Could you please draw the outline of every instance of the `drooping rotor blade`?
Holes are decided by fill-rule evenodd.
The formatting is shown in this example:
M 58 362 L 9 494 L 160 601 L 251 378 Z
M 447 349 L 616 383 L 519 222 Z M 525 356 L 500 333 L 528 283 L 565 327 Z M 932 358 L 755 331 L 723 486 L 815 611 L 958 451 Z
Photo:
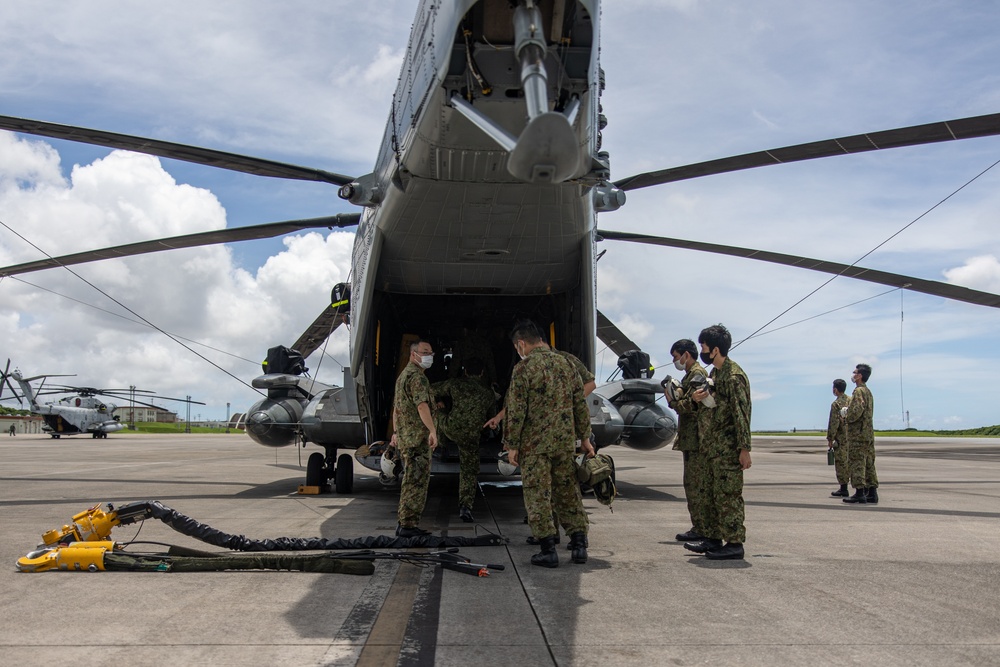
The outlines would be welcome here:
M 608 318 L 599 310 L 597 312 L 597 337 L 613 352 L 620 357 L 628 351 L 642 349 L 630 339 Z
M 708 252 L 763 261 L 822 272 L 932 295 L 982 306 L 1000 308 L 1000 295 L 980 291 L 956 285 L 827 261 L 767 251 L 648 235 L 597 229 L 597 234 L 604 239 L 625 241 Z
M 267 238 L 293 233 L 304 229 L 323 228 L 342 228 L 358 225 L 361 213 L 351 213 L 317 218 L 270 223 L 242 227 L 238 227 L 154 240 L 89 251 L 0 268 L 0 277 L 9 276 L 58 267 L 167 250 Z
M 996 135 L 1000 134 L 1000 113 L 979 116 L 843 137 L 750 153 L 635 175 L 615 182 L 615 186 L 625 191 L 689 179 L 770 165 L 893 148 Z
M 304 359 L 310 356 L 340 325 L 346 321 L 347 315 L 339 308 L 329 304 L 316 319 L 300 336 L 292 346 L 292 349 L 297 350 Z
M 131 151 L 260 176 L 330 183 L 340 185 L 351 183 L 354 178 L 322 170 L 205 148 L 88 128 L 0 115 L 0 128 L 20 133 L 54 138 Z

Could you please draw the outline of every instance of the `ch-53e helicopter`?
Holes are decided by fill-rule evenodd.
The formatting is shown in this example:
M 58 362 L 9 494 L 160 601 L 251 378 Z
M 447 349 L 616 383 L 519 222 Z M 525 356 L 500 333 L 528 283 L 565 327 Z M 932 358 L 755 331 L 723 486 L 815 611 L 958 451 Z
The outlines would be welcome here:
M 463 324 L 474 313 L 480 333 L 493 342 L 499 369 L 513 354 L 503 337 L 514 317 L 527 317 L 542 325 L 554 347 L 572 352 L 594 369 L 596 337 L 621 357 L 639 349 L 596 309 L 596 241 L 619 240 L 727 254 L 815 270 L 998 308 L 1000 296 L 943 283 L 786 254 L 599 229 L 597 214 L 618 210 L 631 190 L 756 167 L 891 148 L 1000 134 L 1000 114 L 887 130 L 779 148 L 612 179 L 609 153 L 602 147 L 604 74 L 599 60 L 601 0 L 424 0 L 419 4 L 381 147 L 371 174 L 351 176 L 213 150 L 104 131 L 3 116 L 0 128 L 139 152 L 263 176 L 323 182 L 338 186 L 339 197 L 363 209 L 358 213 L 229 229 L 96 250 L 0 269 L 0 276 L 160 250 L 268 237 L 310 228 L 357 226 L 350 284 L 336 287 L 332 302 L 291 348 L 306 358 L 339 326 L 349 319 L 351 352 L 342 387 L 322 385 L 304 377 L 302 359 L 277 353 L 255 385 L 269 395 L 247 412 L 247 431 L 254 440 L 268 446 L 286 446 L 301 437 L 326 449 L 309 457 L 307 484 L 335 480 L 338 492 L 351 491 L 353 458 L 338 449 L 357 449 L 360 462 L 377 471 L 380 462 L 367 446 L 388 436 L 394 381 L 413 335 L 447 343 L 460 337 Z M 640 362 L 628 378 L 599 387 L 590 397 L 591 420 L 598 445 L 620 444 L 646 450 L 665 446 L 675 434 L 672 414 L 655 401 L 660 388 Z M 437 457 L 434 472 L 455 464 Z
M 154 395 L 152 391 L 133 388 L 101 388 L 60 385 L 45 386 L 45 380 L 54 377 L 74 377 L 70 375 L 45 374 L 24 378 L 19 370 L 9 371 L 10 359 L 6 368 L 0 375 L 0 398 L 5 387 L 9 387 L 15 399 L 27 402 L 31 413 L 42 417 L 44 421 L 43 430 L 55 439 L 65 436 L 91 434 L 91 438 L 106 439 L 108 434 L 125 428 L 115 411 L 119 406 L 114 403 L 104 401 L 101 397 L 128 400 L 129 404 L 156 408 L 160 407 L 146 401 L 153 400 L 168 400 L 204 405 L 200 402 Z M 52 402 L 39 402 L 40 396 L 74 394 Z M 34 389 L 30 383 L 41 379 L 43 383 Z M 12 384 L 11 379 L 19 385 L 20 393 Z

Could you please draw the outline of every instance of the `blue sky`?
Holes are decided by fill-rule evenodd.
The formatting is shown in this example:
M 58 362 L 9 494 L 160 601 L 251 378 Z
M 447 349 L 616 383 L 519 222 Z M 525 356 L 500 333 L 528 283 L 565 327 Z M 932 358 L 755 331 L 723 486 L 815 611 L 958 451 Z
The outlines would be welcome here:
M 268 2 L 95 2 L 82 4 L 7 2 L 0 24 L 0 113 L 81 125 L 212 147 L 353 174 L 366 173 L 373 165 L 412 19 L 413 2 L 382 2 L 380 12 L 358 12 L 356 3 Z M 602 61 L 606 74 L 604 147 L 611 153 L 612 178 L 767 148 L 1000 111 L 1000 13 L 989 3 L 618 1 L 605 3 L 602 14 Z M 1000 293 L 1000 170 L 989 171 L 932 211 L 928 211 L 1000 158 L 1000 139 L 990 138 L 764 168 L 631 192 L 624 208 L 599 219 L 600 227 L 747 246 L 851 263 L 924 213 L 928 214 L 863 261 L 861 265 Z M 919 295 L 838 278 L 766 329 L 804 322 L 747 340 L 731 353 L 752 378 L 755 430 L 824 425 L 832 381 L 863 361 L 872 364 L 877 427 L 900 427 L 906 411 L 917 428 L 964 428 L 1000 423 L 991 379 L 1000 375 L 996 311 Z M 350 211 L 331 186 L 282 182 L 92 148 L 3 134 L 0 138 L 0 220 L 53 254 L 166 235 Z M 238 356 L 193 347 L 248 382 L 268 345 L 295 338 L 325 305 L 330 286 L 348 274 L 351 234 L 342 232 L 149 256 L 89 267 L 80 273 L 162 328 Z M 723 321 L 740 341 L 827 280 L 826 275 L 749 261 L 610 242 L 599 266 L 599 306 L 664 365 L 671 342 Z M 77 373 L 80 383 L 140 387 L 206 401 L 203 417 L 245 409 L 254 398 L 246 387 L 157 332 L 16 281 L 0 281 L 0 333 L 6 353 L 27 373 Z M 49 272 L 23 276 L 35 284 L 117 312 L 117 307 L 71 276 Z M 309 360 L 321 380 L 335 382 L 347 348 L 346 335 L 331 339 L 328 358 Z M 0 262 L 34 260 L 38 253 L 0 228 Z M 611 374 L 615 359 L 599 354 L 598 378 Z

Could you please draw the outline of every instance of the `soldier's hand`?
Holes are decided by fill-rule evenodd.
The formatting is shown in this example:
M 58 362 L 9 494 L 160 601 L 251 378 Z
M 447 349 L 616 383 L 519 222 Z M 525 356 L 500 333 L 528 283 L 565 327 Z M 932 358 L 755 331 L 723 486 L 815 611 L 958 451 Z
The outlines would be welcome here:
M 581 449 L 587 458 L 592 458 L 596 456 L 596 452 L 589 438 L 582 440 L 581 445 Z
M 751 456 L 749 451 L 742 448 L 739 452 L 739 462 L 742 470 L 748 470 L 751 466 Z
M 500 416 L 499 414 L 488 420 L 484 425 L 484 428 L 496 429 L 498 427 L 500 420 Z
M 436 432 L 431 432 L 428 437 L 428 441 L 430 448 L 432 451 L 436 448 L 438 444 L 438 440 Z
M 514 466 L 518 466 L 518 450 L 514 449 L 507 449 L 508 454 L 507 459 L 510 464 Z
M 708 394 L 707 390 L 703 389 L 698 389 L 691 396 L 693 400 L 699 403 L 705 398 Z
M 397 434 L 393 433 L 390 440 L 391 445 L 396 446 L 397 444 Z

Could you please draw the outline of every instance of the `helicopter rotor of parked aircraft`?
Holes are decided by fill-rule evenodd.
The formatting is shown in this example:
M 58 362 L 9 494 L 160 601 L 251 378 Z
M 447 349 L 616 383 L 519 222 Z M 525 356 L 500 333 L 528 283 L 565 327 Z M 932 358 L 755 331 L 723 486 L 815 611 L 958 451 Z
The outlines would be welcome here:
M 509 369 L 516 360 L 504 335 L 518 317 L 541 324 L 550 345 L 573 353 L 593 369 L 598 338 L 621 358 L 624 379 L 600 386 L 587 400 L 597 445 L 621 444 L 647 451 L 668 445 L 676 430 L 672 414 L 655 399 L 662 393 L 641 350 L 596 308 L 596 242 L 610 240 L 679 247 L 785 264 L 991 307 L 1000 307 L 997 295 L 939 282 L 785 254 L 598 229 L 597 215 L 621 209 L 630 190 L 777 164 L 1000 134 L 1000 113 L 817 141 L 612 179 L 609 154 L 602 142 L 604 73 L 600 63 L 600 0 L 424 0 L 418 7 L 382 144 L 371 173 L 354 176 L 125 134 L 0 115 L 1 129 L 133 151 L 267 177 L 315 181 L 337 185 L 340 198 L 361 208 L 361 212 L 232 228 L 88 251 L 0 268 L 0 277 L 170 249 L 269 237 L 306 229 L 357 227 L 350 282 L 334 286 L 331 302 L 291 348 L 272 348 L 263 374 L 252 383 L 268 395 L 246 412 L 247 433 L 258 443 L 277 447 L 303 440 L 325 448 L 308 459 L 307 484 L 335 481 L 338 492 L 351 491 L 353 458 L 337 449 L 358 449 L 355 458 L 374 471 L 383 469 L 375 445 L 389 438 L 394 380 L 408 356 L 409 343 L 422 336 L 442 353 L 462 339 L 465 322 L 474 319 L 500 369 Z M 305 375 L 304 360 L 344 323 L 350 323 L 350 361 L 340 387 L 319 384 Z M 458 470 L 446 448 L 434 459 L 432 471 Z M 443 353 L 429 375 L 446 372 Z
M 106 439 L 108 434 L 127 428 L 120 421 L 120 416 L 113 413 L 121 406 L 115 403 L 104 401 L 101 397 L 125 400 L 129 406 L 143 406 L 156 409 L 163 409 L 149 401 L 154 400 L 168 400 L 200 405 L 204 403 L 187 399 L 173 398 L 155 395 L 152 391 L 135 388 L 102 388 L 61 385 L 44 385 L 48 378 L 74 376 L 46 374 L 24 378 L 18 369 L 10 371 L 10 359 L 6 368 L 0 376 L 0 400 L 17 400 L 23 405 L 26 401 L 32 414 L 41 416 L 44 421 L 43 430 L 55 439 L 65 436 L 91 434 L 92 438 Z M 73 394 L 51 402 L 42 402 L 38 399 L 43 396 Z M 3 397 L 3 387 L 9 387 L 13 395 L 7 398 Z M 33 387 L 31 383 L 37 380 L 43 380 L 39 386 Z M 15 388 L 11 380 L 19 386 L 20 392 Z

